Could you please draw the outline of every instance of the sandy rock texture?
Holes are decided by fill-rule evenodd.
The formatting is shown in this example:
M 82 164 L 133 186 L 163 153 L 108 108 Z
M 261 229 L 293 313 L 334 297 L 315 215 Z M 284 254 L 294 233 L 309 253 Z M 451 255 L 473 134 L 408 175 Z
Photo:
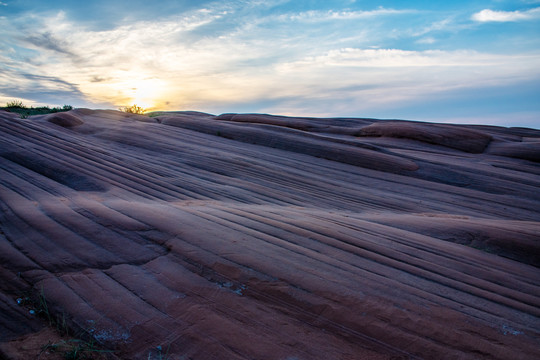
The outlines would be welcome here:
M 101 110 L 78 109 L 65 113 L 19 119 L 16 115 L 0 111 L 0 356 L 8 359 L 53 358 L 42 346 L 61 341 L 57 329 L 115 352 L 99 354 L 100 358 L 133 359 L 325 359 L 539 359 L 540 348 L 540 131 L 531 129 L 436 124 L 347 118 L 297 118 L 256 114 L 225 114 L 218 116 L 196 112 L 171 112 L 151 117 Z

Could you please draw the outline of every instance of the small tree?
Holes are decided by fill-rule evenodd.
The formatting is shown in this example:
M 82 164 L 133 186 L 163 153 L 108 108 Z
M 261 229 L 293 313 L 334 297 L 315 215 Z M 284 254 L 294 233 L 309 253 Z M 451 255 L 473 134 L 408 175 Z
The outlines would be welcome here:
M 6 107 L 9 108 L 26 108 L 22 101 L 18 100 L 13 100 L 15 101 L 7 102 Z
M 143 114 L 145 113 L 145 109 L 135 104 L 134 104 L 130 107 L 119 108 L 121 109 L 119 110 L 126 112 L 126 113 L 139 114 Z

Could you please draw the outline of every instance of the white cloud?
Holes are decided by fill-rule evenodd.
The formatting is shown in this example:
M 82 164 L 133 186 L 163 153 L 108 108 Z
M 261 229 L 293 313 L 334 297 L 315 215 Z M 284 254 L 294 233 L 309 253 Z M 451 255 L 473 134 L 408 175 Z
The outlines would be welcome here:
M 437 42 L 437 40 L 435 38 L 431 37 L 425 37 L 416 41 L 416 43 L 423 44 L 433 44 Z
M 536 59 L 536 57 L 524 56 L 498 55 L 484 54 L 473 51 L 445 51 L 439 50 L 411 51 L 396 49 L 373 49 L 343 48 L 330 51 L 323 55 L 315 57 L 310 57 L 291 64 L 302 66 L 313 64 L 318 66 L 361 67 L 384 68 L 436 67 L 457 66 L 461 67 L 466 66 L 490 66 L 496 64 L 504 64 L 521 58 L 531 60 Z
M 471 51 L 407 51 L 395 49 L 362 49 L 347 48 L 332 51 L 320 56 L 306 58 L 300 61 L 279 65 L 277 75 L 284 92 L 291 96 L 297 94 L 304 96 L 325 96 L 352 100 L 356 98 L 357 107 L 367 110 L 386 104 L 393 104 L 422 99 L 437 94 L 464 89 L 505 86 L 534 78 L 540 79 L 540 70 L 537 65 L 540 58 L 540 54 L 526 55 L 510 55 L 488 54 Z
M 458 30 L 464 26 L 456 24 L 452 18 L 446 18 L 439 21 L 434 22 L 428 26 L 425 27 L 413 33 L 413 36 L 422 36 L 432 32 L 445 31 L 453 31 Z
M 477 13 L 473 14 L 471 18 L 476 21 L 481 22 L 512 22 L 525 20 L 540 19 L 540 8 L 535 8 L 530 10 L 522 11 L 498 11 L 489 9 L 485 9 Z
M 381 7 L 377 8 L 379 9 L 367 11 L 336 11 L 332 10 L 326 11 L 315 10 L 297 13 L 281 15 L 277 18 L 283 21 L 299 21 L 314 22 L 338 20 L 349 20 L 370 18 L 382 16 L 408 14 L 418 12 L 415 10 L 402 10 L 388 9 Z

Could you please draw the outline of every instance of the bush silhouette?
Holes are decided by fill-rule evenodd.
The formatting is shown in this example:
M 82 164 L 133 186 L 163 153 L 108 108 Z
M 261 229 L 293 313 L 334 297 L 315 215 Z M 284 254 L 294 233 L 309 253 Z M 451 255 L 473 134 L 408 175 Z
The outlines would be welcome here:
M 145 109 L 135 104 L 134 104 L 130 107 L 119 108 L 121 109 L 119 110 L 126 112 L 126 113 L 139 114 L 143 114 L 145 113 Z
M 18 100 L 12 100 L 14 101 L 7 102 L 5 107 L 0 107 L 0 111 L 1 110 L 20 114 L 20 118 L 25 119 L 29 116 L 69 111 L 74 108 L 70 105 L 65 105 L 62 107 L 55 107 L 51 108 L 48 106 L 33 107 L 33 106 L 27 107 L 22 101 Z
M 15 101 L 7 102 L 6 107 L 9 108 L 26 108 L 22 101 L 18 100 L 13 100 Z

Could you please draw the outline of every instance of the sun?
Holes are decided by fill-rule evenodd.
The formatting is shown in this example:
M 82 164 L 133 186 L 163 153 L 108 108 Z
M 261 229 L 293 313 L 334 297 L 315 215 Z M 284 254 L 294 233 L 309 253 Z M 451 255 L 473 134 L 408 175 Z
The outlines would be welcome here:
M 170 85 L 166 80 L 150 75 L 137 74 L 132 72 L 111 73 L 107 81 L 93 82 L 88 85 L 85 89 L 86 93 L 97 101 L 108 103 L 118 109 L 121 109 L 135 105 L 144 109 L 147 111 L 162 110 L 157 108 L 163 106 L 167 103 L 166 99 L 170 96 Z
M 144 79 L 137 81 L 131 81 L 127 84 L 124 85 L 127 90 L 126 97 L 131 100 L 131 104 L 135 104 L 142 107 L 146 109 L 150 109 L 156 106 L 156 105 L 160 100 L 164 90 L 164 85 L 163 81 L 156 79 Z

